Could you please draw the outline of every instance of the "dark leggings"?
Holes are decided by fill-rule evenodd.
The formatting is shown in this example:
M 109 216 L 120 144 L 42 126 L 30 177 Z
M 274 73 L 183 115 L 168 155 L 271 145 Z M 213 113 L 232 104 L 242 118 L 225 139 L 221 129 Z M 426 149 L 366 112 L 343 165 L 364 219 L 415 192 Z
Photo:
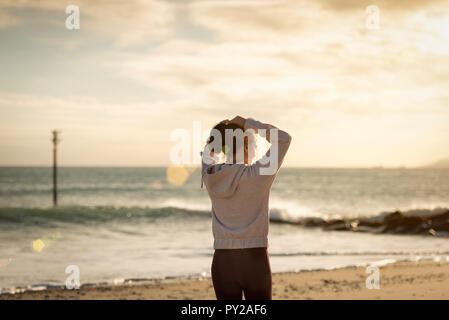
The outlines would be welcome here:
M 272 276 L 267 248 L 247 248 L 245 249 L 219 249 L 215 250 L 213 258 L 211 272 L 215 293 L 218 300 L 242 300 L 242 290 L 246 300 L 271 300 L 272 296 Z

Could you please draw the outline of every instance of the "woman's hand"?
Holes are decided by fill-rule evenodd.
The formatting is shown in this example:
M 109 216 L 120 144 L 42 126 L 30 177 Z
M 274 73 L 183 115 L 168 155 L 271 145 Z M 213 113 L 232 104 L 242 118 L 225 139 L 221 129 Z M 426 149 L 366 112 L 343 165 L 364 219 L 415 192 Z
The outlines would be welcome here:
M 243 128 L 245 124 L 246 119 L 240 116 L 238 116 L 234 117 L 231 121 L 230 119 L 230 123 L 232 123 L 236 124 L 241 127 Z

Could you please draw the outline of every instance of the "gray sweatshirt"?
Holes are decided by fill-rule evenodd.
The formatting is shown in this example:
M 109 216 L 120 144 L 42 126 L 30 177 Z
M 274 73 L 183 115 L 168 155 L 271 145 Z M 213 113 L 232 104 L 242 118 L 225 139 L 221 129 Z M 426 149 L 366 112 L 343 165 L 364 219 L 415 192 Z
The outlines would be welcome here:
M 263 169 L 271 166 L 260 160 L 251 165 L 246 165 L 242 163 L 232 164 L 207 164 L 202 161 L 202 180 L 205 184 L 212 203 L 212 225 L 214 240 L 214 249 L 232 249 L 262 247 L 268 247 L 269 215 L 269 198 L 271 186 L 280 167 L 291 142 L 291 135 L 271 125 L 262 123 L 252 119 L 246 119 L 244 129 L 278 129 L 278 148 L 277 166 L 272 174 L 261 173 Z M 270 152 L 275 153 L 273 133 L 271 139 L 272 146 L 265 156 L 269 157 Z

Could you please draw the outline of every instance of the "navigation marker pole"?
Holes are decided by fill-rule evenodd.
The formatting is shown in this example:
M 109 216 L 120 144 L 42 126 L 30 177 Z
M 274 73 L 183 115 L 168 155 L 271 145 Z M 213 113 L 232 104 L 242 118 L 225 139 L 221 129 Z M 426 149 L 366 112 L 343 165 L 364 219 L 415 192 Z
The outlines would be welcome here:
M 55 130 L 53 132 L 52 130 L 53 139 L 52 137 L 53 147 L 53 205 L 57 207 L 57 146 L 60 141 L 59 136 L 58 136 L 60 132 Z

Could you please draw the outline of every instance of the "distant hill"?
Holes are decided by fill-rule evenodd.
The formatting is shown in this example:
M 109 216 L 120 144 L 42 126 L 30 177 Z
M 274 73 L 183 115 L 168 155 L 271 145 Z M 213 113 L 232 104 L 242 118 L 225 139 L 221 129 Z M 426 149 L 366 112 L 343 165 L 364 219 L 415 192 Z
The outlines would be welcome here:
M 427 165 L 423 166 L 426 168 L 449 168 L 449 158 L 445 159 L 442 159 L 434 163 Z

